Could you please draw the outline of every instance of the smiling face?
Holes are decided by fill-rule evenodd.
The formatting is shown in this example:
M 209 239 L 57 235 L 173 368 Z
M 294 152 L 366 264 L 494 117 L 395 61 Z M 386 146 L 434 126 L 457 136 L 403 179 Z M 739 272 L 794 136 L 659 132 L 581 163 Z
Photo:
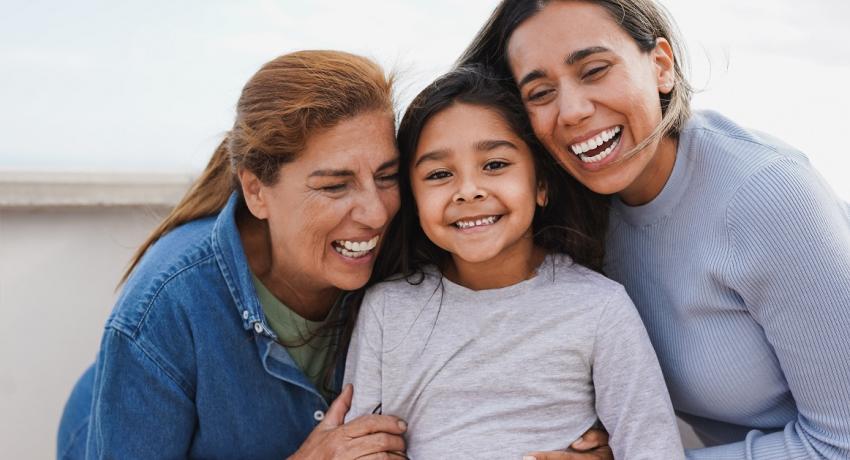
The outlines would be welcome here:
M 492 109 L 461 103 L 455 103 L 431 117 L 422 129 L 412 162 L 411 185 L 422 228 L 429 239 L 441 248 L 451 253 L 456 270 L 460 271 L 475 266 L 484 266 L 478 273 L 488 272 L 490 268 L 522 266 L 522 261 L 530 259 L 534 247 L 531 232 L 535 206 L 545 203 L 545 188 L 538 184 L 533 157 L 528 147 L 509 127 L 499 113 Z
M 398 157 L 394 136 L 393 115 L 378 111 L 361 114 L 345 120 L 331 128 L 319 131 L 309 136 L 305 149 L 294 161 L 281 166 L 278 181 L 272 185 L 263 185 L 252 173 L 240 172 L 247 205 L 254 216 L 268 222 L 268 238 L 271 248 L 270 281 L 283 283 L 272 291 L 285 302 L 297 302 L 297 298 L 312 298 L 320 291 L 352 290 L 362 287 L 369 279 L 382 236 L 399 206 L 397 179 Z
M 675 159 L 676 140 L 663 137 L 640 150 L 634 149 L 652 134 L 661 121 L 662 115 L 659 93 L 669 93 L 673 82 L 673 60 L 671 48 L 666 40 L 659 38 L 653 51 L 642 52 L 636 43 L 611 17 L 607 10 L 600 6 L 580 1 L 552 1 L 516 29 L 508 42 L 508 60 L 536 135 L 567 171 L 591 190 L 604 194 L 618 194 L 626 203 L 634 205 L 646 203 L 659 194 L 669 176 Z

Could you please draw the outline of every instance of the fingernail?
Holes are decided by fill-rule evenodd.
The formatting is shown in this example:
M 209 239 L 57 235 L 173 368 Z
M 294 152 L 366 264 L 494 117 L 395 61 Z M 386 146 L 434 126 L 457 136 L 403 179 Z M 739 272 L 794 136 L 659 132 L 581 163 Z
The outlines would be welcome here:
M 406 430 L 407 428 L 407 423 L 401 420 L 399 421 L 398 422 L 398 426 L 401 428 L 399 429 Z

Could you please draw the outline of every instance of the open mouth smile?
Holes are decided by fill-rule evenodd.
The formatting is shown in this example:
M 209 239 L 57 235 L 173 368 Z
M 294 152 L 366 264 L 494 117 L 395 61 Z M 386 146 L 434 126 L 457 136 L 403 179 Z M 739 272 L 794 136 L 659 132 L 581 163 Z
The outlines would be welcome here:
M 346 257 L 351 258 L 360 258 L 365 256 L 372 252 L 377 246 L 380 237 L 376 235 L 368 241 L 360 241 L 338 240 L 332 242 L 332 246 L 337 252 Z
M 477 227 L 482 227 L 492 225 L 498 221 L 501 217 L 501 215 L 492 215 L 492 216 L 472 218 L 470 219 L 462 219 L 455 222 L 452 225 L 460 229 L 469 229 Z
M 622 126 L 616 126 L 598 134 L 592 138 L 582 142 L 573 144 L 569 146 L 570 150 L 584 163 L 595 163 L 604 160 L 618 146 L 621 136 Z

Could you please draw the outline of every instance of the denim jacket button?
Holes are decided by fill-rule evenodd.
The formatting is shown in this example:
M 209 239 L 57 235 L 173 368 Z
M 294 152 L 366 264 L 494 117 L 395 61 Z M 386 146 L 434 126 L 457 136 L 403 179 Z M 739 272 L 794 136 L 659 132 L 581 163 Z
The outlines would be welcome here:
M 256 333 L 261 334 L 263 333 L 263 327 L 261 323 L 260 322 L 256 322 L 255 324 L 254 322 L 254 329 Z
M 314 419 L 319 422 L 320 422 L 324 419 L 325 415 L 325 413 L 324 412 L 320 410 L 316 410 L 313 415 Z
M 242 317 L 245 321 L 246 320 L 249 318 L 249 313 L 246 309 L 244 312 L 243 310 Z

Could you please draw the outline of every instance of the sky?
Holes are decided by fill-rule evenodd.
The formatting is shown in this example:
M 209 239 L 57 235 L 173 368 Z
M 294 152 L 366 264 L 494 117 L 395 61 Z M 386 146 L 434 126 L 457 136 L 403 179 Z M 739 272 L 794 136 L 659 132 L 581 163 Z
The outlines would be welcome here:
M 128 1 L 86 0 L 18 1 L 0 0 L 0 155 L 0 170 L 70 171 L 199 172 L 233 121 L 235 104 L 244 83 L 265 61 L 297 49 L 339 49 L 369 56 L 398 74 L 399 110 L 426 84 L 450 67 L 495 6 L 497 0 L 357 0 Z M 805 152 L 841 197 L 850 200 L 850 158 L 839 146 L 839 135 L 850 123 L 850 34 L 845 23 L 850 14 L 850 3 L 845 0 L 765 0 L 696 2 L 692 0 L 662 0 L 677 22 L 688 47 L 691 81 L 699 91 L 692 102 L 696 108 L 717 110 L 748 127 L 771 133 Z

